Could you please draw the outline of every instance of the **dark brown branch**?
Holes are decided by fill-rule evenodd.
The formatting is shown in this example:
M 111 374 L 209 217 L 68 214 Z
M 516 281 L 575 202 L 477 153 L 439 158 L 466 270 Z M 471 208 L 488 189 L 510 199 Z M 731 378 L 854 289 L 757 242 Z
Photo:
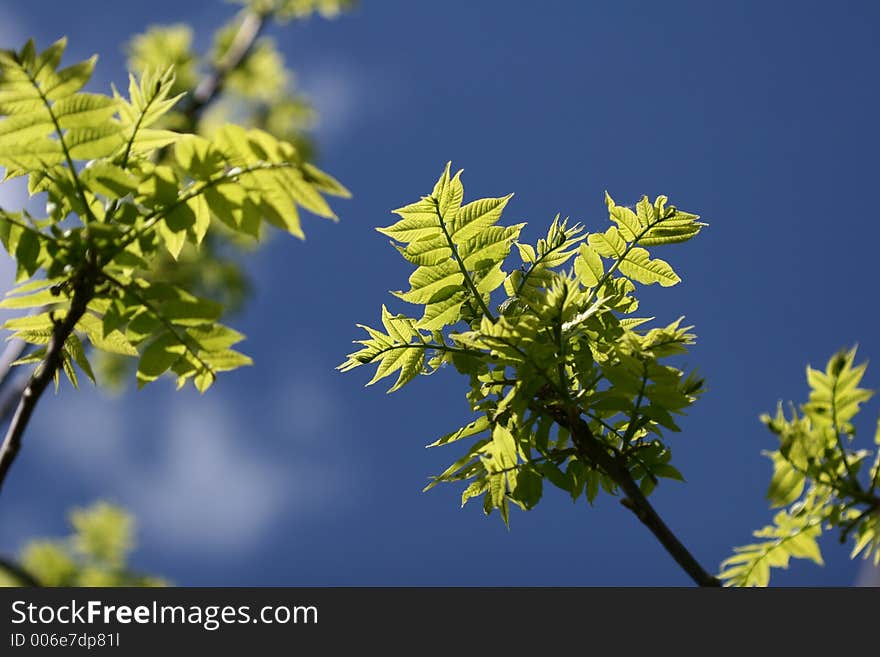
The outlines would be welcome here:
M 11 560 L 0 556 L 0 570 L 6 571 L 10 575 L 19 582 L 21 586 L 28 587 L 41 587 L 42 585 L 37 578 L 17 563 Z
M 587 424 L 579 415 L 569 414 L 559 407 L 547 408 L 553 415 L 556 422 L 570 431 L 575 447 L 585 461 L 591 462 L 603 470 L 620 488 L 625 496 L 620 502 L 627 508 L 654 534 L 666 550 L 690 577 L 700 586 L 713 587 L 721 585 L 720 581 L 705 570 L 665 523 L 642 492 L 623 462 L 618 457 L 612 456 L 594 435 Z
M 86 307 L 94 292 L 94 276 L 83 275 L 75 286 L 75 292 L 69 309 L 64 319 L 55 324 L 44 359 L 39 365 L 23 390 L 15 412 L 0 450 L 0 490 L 20 449 L 23 436 L 37 403 L 48 385 L 54 378 L 63 362 L 63 354 L 65 343 L 74 330 L 77 323 L 86 311 Z
M 221 91 L 229 74 L 240 66 L 250 54 L 258 38 L 264 29 L 271 15 L 246 11 L 243 15 L 242 20 L 230 46 L 221 59 L 214 68 L 197 86 L 183 113 L 193 125 L 205 107 L 211 103 Z

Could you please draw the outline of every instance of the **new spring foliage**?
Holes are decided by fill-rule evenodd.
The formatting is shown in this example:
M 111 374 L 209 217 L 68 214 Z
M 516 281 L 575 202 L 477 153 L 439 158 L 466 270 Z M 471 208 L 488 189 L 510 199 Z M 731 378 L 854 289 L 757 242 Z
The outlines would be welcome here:
M 63 370 L 75 385 L 78 370 L 94 379 L 83 342 L 89 342 L 97 349 L 138 359 L 137 380 L 142 386 L 171 370 L 182 387 L 189 380 L 202 392 L 210 386 L 219 372 L 250 364 L 250 359 L 233 348 L 244 336 L 218 322 L 223 307 L 150 275 L 151 264 L 163 249 L 175 259 L 187 241 L 198 246 L 216 221 L 238 234 L 259 239 L 267 223 L 302 238 L 301 211 L 336 220 L 325 196 L 348 196 L 347 190 L 334 179 L 302 159 L 294 146 L 259 130 L 226 125 L 209 138 L 155 127 L 181 98 L 170 94 L 174 81 L 173 69 L 131 75 L 126 94 L 114 89 L 110 95 L 82 91 L 94 69 L 96 58 L 61 68 L 64 38 L 40 53 L 31 40 L 19 51 L 0 51 L 0 148 L 0 166 L 5 167 L 5 179 L 27 177 L 29 195 L 45 198 L 45 212 L 35 217 L 29 210 L 0 210 L 0 241 L 17 263 L 17 287 L 0 305 L 32 313 L 5 322 L 13 336 L 40 347 L 21 362 L 40 362 L 56 329 L 70 312 L 79 316 L 63 347 Z
M 854 421 L 861 407 L 874 393 L 860 386 L 867 364 L 855 364 L 854 348 L 834 354 L 823 371 L 807 366 L 807 379 L 810 390 L 808 401 L 797 409 L 792 405 L 788 414 L 780 402 L 774 415 L 765 414 L 760 418 L 778 440 L 778 449 L 764 453 L 772 460 L 773 473 L 767 496 L 773 507 L 784 507 L 774 515 L 772 524 L 753 533 L 758 542 L 735 548 L 735 554 L 722 563 L 720 576 L 728 586 L 767 586 L 772 568 L 787 568 L 792 558 L 808 559 L 822 566 L 823 560 L 818 540 L 824 532 L 837 529 L 839 541 L 844 544 L 851 535 L 854 540 L 851 555 L 872 558 L 875 565 L 880 564 L 880 437 L 880 421 L 873 437 L 875 451 L 855 448 L 856 431 Z
M 671 286 L 681 281 L 669 263 L 653 257 L 647 248 L 688 241 L 705 226 L 693 215 L 668 204 L 667 197 L 642 198 L 632 210 L 605 196 L 611 226 L 588 235 L 584 226 L 556 217 L 535 245 L 520 240 L 523 223 L 506 226 L 500 222 L 511 195 L 465 202 L 461 174 L 446 167 L 430 194 L 395 211 L 400 220 L 379 230 L 414 268 L 406 288 L 392 294 L 416 309 L 408 314 L 396 314 L 381 306 L 381 327 L 360 326 L 368 333 L 339 369 L 347 371 L 369 363 L 378 365 L 370 384 L 394 376 L 393 392 L 416 378 L 450 366 L 466 377 L 473 420 L 430 445 L 468 444 L 459 458 L 428 485 L 466 481 L 461 503 L 481 495 L 486 514 L 497 508 L 508 523 L 510 504 L 529 510 L 539 502 L 545 480 L 565 490 L 575 499 L 584 494 L 591 503 L 601 489 L 616 493 L 617 483 L 572 437 L 567 427 L 583 418 L 602 451 L 623 465 L 647 495 L 662 477 L 681 479 L 663 433 L 679 430 L 674 417 L 685 410 L 703 389 L 700 379 L 664 362 L 669 356 L 684 353 L 695 337 L 680 321 L 646 329 L 652 318 L 637 318 L 636 284 Z

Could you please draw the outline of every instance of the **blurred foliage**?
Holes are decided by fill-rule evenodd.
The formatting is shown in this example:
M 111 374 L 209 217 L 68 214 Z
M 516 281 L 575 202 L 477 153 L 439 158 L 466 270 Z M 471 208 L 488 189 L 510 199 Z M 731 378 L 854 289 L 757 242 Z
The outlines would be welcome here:
M 722 562 L 720 577 L 729 586 L 768 586 L 773 568 L 788 568 L 791 558 L 806 559 L 823 566 L 824 561 L 818 540 L 824 532 L 837 530 L 841 545 L 853 538 L 851 559 L 859 555 L 880 566 L 880 420 L 873 437 L 874 450 L 857 447 L 855 420 L 862 404 L 871 399 L 874 391 L 859 387 L 868 363 L 855 364 L 856 347 L 833 354 L 823 371 L 807 366 L 807 379 L 810 390 L 808 401 L 797 408 L 791 404 L 788 414 L 780 401 L 774 415 L 763 414 L 761 420 L 778 440 L 778 449 L 764 452 L 772 462 L 774 471 L 766 496 L 774 508 L 786 507 L 774 514 L 773 523 L 753 532 L 754 537 L 763 540 L 734 548 L 734 554 Z
M 272 21 L 284 23 L 317 15 L 333 19 L 355 4 L 347 0 L 257 0 L 233 3 L 243 5 L 240 11 L 214 32 L 210 51 L 201 55 L 194 50 L 195 33 L 192 26 L 182 23 L 150 26 L 146 31 L 131 38 L 125 46 L 129 69 L 135 72 L 164 70 L 173 65 L 176 75 L 170 95 L 184 94 L 182 101 L 162 119 L 160 127 L 211 137 L 223 125 L 231 122 L 245 127 L 262 129 L 279 139 L 292 143 L 305 160 L 313 161 L 317 151 L 307 133 L 318 118 L 308 99 L 296 90 L 294 73 L 287 65 L 273 38 L 265 36 L 257 38 L 245 57 L 223 75 L 216 94 L 205 104 L 195 99 L 199 84 L 222 69 L 230 48 L 248 19 L 258 15 L 264 25 Z M 241 262 L 240 254 L 256 249 L 256 243 L 225 228 L 221 222 L 214 221 L 199 249 L 187 244 L 176 260 L 166 255 L 154 263 L 148 278 L 172 283 L 223 305 L 228 313 L 239 312 L 253 288 Z M 131 363 L 117 354 L 96 353 L 95 372 L 100 382 L 110 390 L 120 391 L 131 378 Z
M 257 13 L 274 13 L 280 21 L 307 18 L 316 13 L 326 18 L 334 18 L 342 12 L 351 8 L 356 4 L 355 0 L 230 0 L 233 2 L 244 6 Z
M 277 139 L 293 143 L 302 160 L 313 160 L 315 150 L 306 133 L 315 121 L 315 111 L 294 86 L 295 78 L 272 38 L 259 35 L 273 20 L 282 23 L 316 14 L 330 19 L 353 3 L 344 1 L 237 3 L 245 6 L 214 33 L 211 50 L 204 54 L 194 51 L 195 32 L 187 24 L 155 25 L 130 39 L 125 48 L 129 69 L 145 76 L 174 67 L 171 87 L 162 91 L 169 97 L 182 96 L 179 102 L 153 126 L 213 138 L 224 123 L 233 122 L 245 128 L 261 128 Z M 72 533 L 64 539 L 41 539 L 28 542 L 16 562 L 6 562 L 13 570 L 0 569 L 0 586 L 20 585 L 15 569 L 47 586 L 166 586 L 166 580 L 132 571 L 126 564 L 134 545 L 134 519 L 122 509 L 104 502 L 73 511 L 70 516 Z M 229 313 L 241 308 L 252 287 L 241 264 L 240 253 L 255 248 L 256 241 L 214 219 L 200 246 L 185 244 L 176 259 L 166 254 L 153 260 L 148 271 L 137 272 L 145 279 L 170 283 L 220 303 Z M 134 361 L 96 349 L 93 367 L 102 384 L 118 390 L 130 378 Z M 172 151 L 165 147 L 152 159 L 156 165 L 174 165 Z M 249 45 L 240 57 L 230 58 L 230 48 L 243 42 Z M 214 92 L 200 95 L 206 83 L 214 81 Z M 259 24 L 255 34 L 247 35 L 256 18 Z
M 182 98 L 171 96 L 173 69 L 130 77 L 127 101 L 114 87 L 113 96 L 79 92 L 91 76 L 95 58 L 57 71 L 66 43 L 63 38 L 39 54 L 32 40 L 19 51 L 0 51 L 0 113 L 7 116 L 0 124 L 0 161 L 8 179 L 27 175 L 31 196 L 46 193 L 48 217 L 35 219 L 29 213 L 0 210 L 0 241 L 17 263 L 17 284 L 0 307 L 38 310 L 7 321 L 3 326 L 36 350 L 12 364 L 42 363 L 22 400 L 37 399 L 51 376 L 58 381 L 61 368 L 75 387 L 78 379 L 74 364 L 91 380 L 96 380 L 84 344 L 112 354 L 138 358 L 137 379 L 141 387 L 170 370 L 177 375 L 178 388 L 190 381 L 203 393 L 220 373 L 251 364 L 251 358 L 230 348 L 245 336 L 219 323 L 225 307 L 214 299 L 193 295 L 192 290 L 202 291 L 206 256 L 211 259 L 207 274 L 228 263 L 213 263 L 223 251 L 199 249 L 213 225 L 230 244 L 260 240 L 270 225 L 303 239 L 300 210 L 328 219 L 338 219 L 323 196 L 350 196 L 342 185 L 303 159 L 294 146 L 263 131 L 229 123 L 208 139 L 192 133 L 155 128 Z M 239 42 L 233 61 L 241 59 L 258 31 L 253 19 Z M 185 244 L 191 244 L 193 260 L 178 273 L 176 264 Z M 216 81 L 200 97 L 208 103 Z M 222 287 L 225 268 L 220 270 L 214 285 Z M 9 436 L 20 430 L 13 419 Z M 188 282 L 188 273 L 200 278 Z M 64 310 L 64 320 L 55 319 Z
M 72 531 L 67 537 L 60 539 L 40 539 L 29 542 L 21 552 L 18 566 L 44 586 L 76 586 L 99 587 L 132 586 L 166 586 L 170 583 L 163 578 L 142 574 L 129 569 L 127 564 L 129 556 L 135 547 L 133 518 L 122 508 L 105 502 L 98 502 L 88 507 L 74 509 L 69 516 Z M 22 583 L 11 573 L 0 569 L 0 586 L 18 586 Z
M 173 96 L 191 91 L 198 84 L 198 59 L 192 50 L 193 30 L 187 24 L 174 24 L 166 26 L 151 26 L 145 33 L 137 35 L 130 40 L 127 47 L 129 69 L 138 72 L 148 69 L 161 69 L 173 64 L 175 72 L 175 80 L 171 90 Z

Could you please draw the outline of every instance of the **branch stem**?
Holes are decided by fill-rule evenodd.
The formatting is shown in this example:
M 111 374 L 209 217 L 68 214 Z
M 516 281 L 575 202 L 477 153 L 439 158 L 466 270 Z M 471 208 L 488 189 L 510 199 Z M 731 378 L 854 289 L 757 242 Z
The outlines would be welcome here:
M 258 13 L 251 11 L 246 11 L 243 15 L 241 22 L 231 44 L 221 59 L 214 68 L 198 85 L 193 93 L 192 99 L 184 113 L 189 121 L 195 123 L 204 108 L 212 103 L 221 91 L 229 74 L 240 66 L 251 53 L 256 42 L 271 17 L 272 13 Z
M 88 303 L 94 293 L 95 282 L 94 277 L 84 273 L 76 284 L 73 298 L 67 314 L 64 319 L 55 324 L 44 359 L 36 369 L 22 392 L 21 396 L 0 450 L 0 490 L 21 447 L 22 439 L 36 405 L 49 383 L 53 380 L 62 364 L 65 343 L 86 311 Z
M 620 502 L 627 508 L 651 531 L 666 550 L 679 565 L 700 587 L 716 587 L 721 585 L 720 581 L 706 571 L 667 525 L 642 492 L 624 465 L 610 454 L 602 444 L 595 437 L 586 422 L 574 413 L 567 413 L 562 409 L 557 407 L 550 409 L 558 423 L 570 431 L 576 448 L 584 460 L 596 464 L 618 485 L 625 496 Z

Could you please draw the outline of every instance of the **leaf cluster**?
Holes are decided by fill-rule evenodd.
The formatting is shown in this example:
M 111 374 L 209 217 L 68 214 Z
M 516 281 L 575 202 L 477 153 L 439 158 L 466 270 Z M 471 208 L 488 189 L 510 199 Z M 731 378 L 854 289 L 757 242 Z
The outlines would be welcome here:
M 0 51 L 0 142 L 0 163 L 7 179 L 26 176 L 30 195 L 45 198 L 45 214 L 35 217 L 27 210 L 0 210 L 0 241 L 16 262 L 18 287 L 0 304 L 4 308 L 34 309 L 34 313 L 5 322 L 13 336 L 38 347 L 21 362 L 40 362 L 53 340 L 63 339 L 63 370 L 75 385 L 78 370 L 94 379 L 83 343 L 107 352 L 139 358 L 138 381 L 142 385 L 171 370 L 182 387 L 189 380 L 202 392 L 213 383 L 217 373 L 250 363 L 249 358 L 232 349 L 242 335 L 218 322 L 223 307 L 174 284 L 155 280 L 152 265 L 162 253 L 177 259 L 186 243 L 197 249 L 214 223 L 222 223 L 230 232 L 258 240 L 269 224 L 302 238 L 300 210 L 335 220 L 325 195 L 348 196 L 338 181 L 304 161 L 294 146 L 263 131 L 227 124 L 210 139 L 157 126 L 181 98 L 172 94 L 175 80 L 172 69 L 131 76 L 126 96 L 114 88 L 112 95 L 84 92 L 97 58 L 59 68 L 66 43 L 63 39 L 39 53 L 31 40 L 19 51 Z M 67 321 L 76 322 L 72 332 L 59 331 Z
M 187 24 L 154 25 L 144 32 L 132 38 L 126 46 L 129 70 L 135 71 L 175 69 L 175 79 L 171 91 L 172 95 L 185 94 L 183 101 L 169 111 L 162 121 L 164 127 L 210 136 L 230 120 L 247 128 L 259 128 L 295 145 L 306 158 L 312 157 L 314 147 L 305 132 L 314 124 L 315 113 L 307 98 L 296 90 L 294 72 L 288 67 L 274 38 L 261 35 L 247 51 L 241 61 L 234 66 L 227 60 L 248 14 L 240 13 L 215 30 L 211 49 L 202 55 L 195 50 L 193 29 Z M 210 107 L 199 107 L 199 85 L 218 74 L 218 94 L 211 99 Z M 284 19 L 278 9 L 246 6 L 246 10 L 265 17 L 263 21 Z
M 356 4 L 356 0 L 229 0 L 232 2 L 242 5 L 255 12 L 263 14 L 271 13 L 277 15 L 278 19 L 284 21 L 294 19 L 307 18 L 317 13 L 325 18 L 334 18 L 342 12 L 351 8 Z
M 798 409 L 792 406 L 787 416 L 781 401 L 774 415 L 765 414 L 760 419 L 778 439 L 779 449 L 765 452 L 772 462 L 773 472 L 767 495 L 773 507 L 787 507 L 777 513 L 772 524 L 755 532 L 755 536 L 766 540 L 735 548 L 735 554 L 722 562 L 720 576 L 728 585 L 747 586 L 768 586 L 772 568 L 787 568 L 791 558 L 805 558 L 822 566 L 823 560 L 817 540 L 825 530 L 838 530 L 841 544 L 851 536 L 854 540 L 851 557 L 861 554 L 880 565 L 880 450 L 855 449 L 856 430 L 854 420 L 860 409 L 860 405 L 870 399 L 872 391 L 859 387 L 868 364 L 855 364 L 856 348 L 839 352 L 830 358 L 824 371 L 807 366 L 807 379 L 810 390 L 808 401 Z M 878 423 L 873 445 L 880 447 L 880 421 Z
M 87 507 L 73 509 L 70 514 L 71 534 L 61 539 L 41 539 L 30 541 L 21 552 L 19 563 L 21 568 L 36 579 L 41 585 L 53 587 L 65 586 L 104 587 L 133 586 L 144 587 L 167 586 L 168 582 L 161 578 L 132 571 L 128 565 L 129 556 L 135 546 L 134 535 L 134 522 L 131 516 L 120 507 L 104 502 L 97 502 Z M 19 583 L 0 572 L 0 586 L 14 586 Z
M 175 75 L 169 94 L 182 99 L 156 122 L 157 127 L 212 137 L 229 121 L 248 128 L 258 128 L 294 145 L 302 159 L 310 161 L 315 157 L 315 145 L 308 135 L 317 115 L 308 99 L 296 89 L 294 73 L 285 62 L 275 39 L 264 34 L 270 24 L 308 18 L 316 9 L 324 18 L 334 18 L 350 6 L 348 2 L 299 2 L 293 7 L 274 1 L 258 3 L 238 2 L 243 8 L 214 32 L 211 46 L 204 54 L 196 51 L 194 29 L 188 24 L 151 25 L 146 31 L 131 38 L 125 46 L 130 71 L 152 71 L 174 69 Z M 212 228 L 197 247 L 186 242 L 176 258 L 161 255 L 152 262 L 148 278 L 174 283 L 222 305 L 231 313 L 241 308 L 252 289 L 251 281 L 241 263 L 240 252 L 254 249 L 254 242 L 214 220 Z M 128 360 L 102 351 L 95 355 L 94 366 L 100 383 L 121 390 L 132 372 Z M 171 152 L 167 149 L 160 152 L 160 163 L 171 162 Z M 253 33 L 255 17 L 260 26 Z
M 344 372 L 372 362 L 378 365 L 370 384 L 394 375 L 393 392 L 420 376 L 451 366 L 469 380 L 468 400 L 476 419 L 431 444 L 437 446 L 468 440 L 465 453 L 431 482 L 428 488 L 444 482 L 467 482 L 461 502 L 481 495 L 486 514 L 497 508 L 508 523 L 510 504 L 529 510 L 540 501 L 545 480 L 567 492 L 575 501 L 583 494 L 591 504 L 602 489 L 614 494 L 625 480 L 637 481 L 643 494 L 650 494 L 660 478 L 683 478 L 673 465 L 664 432 L 680 430 L 674 416 L 683 412 L 702 392 L 702 380 L 667 363 L 670 357 L 685 353 L 695 336 L 679 321 L 647 329 L 650 319 L 631 316 L 637 309 L 636 284 L 672 286 L 681 280 L 666 261 L 653 258 L 646 248 L 687 241 L 705 226 L 693 215 L 668 204 L 667 197 L 642 198 L 632 210 L 605 196 L 611 226 L 601 232 L 587 233 L 584 226 L 556 216 L 545 236 L 532 245 L 521 240 L 522 223 L 505 226 L 499 223 L 511 196 L 478 199 L 465 204 L 460 171 L 453 175 L 448 164 L 430 194 L 395 211 L 400 220 L 378 231 L 391 238 L 393 247 L 414 267 L 408 288 L 392 294 L 418 309 L 413 315 L 393 314 L 383 305 L 380 328 L 361 326 L 368 335 L 338 368 Z M 585 421 L 588 433 L 573 430 Z

